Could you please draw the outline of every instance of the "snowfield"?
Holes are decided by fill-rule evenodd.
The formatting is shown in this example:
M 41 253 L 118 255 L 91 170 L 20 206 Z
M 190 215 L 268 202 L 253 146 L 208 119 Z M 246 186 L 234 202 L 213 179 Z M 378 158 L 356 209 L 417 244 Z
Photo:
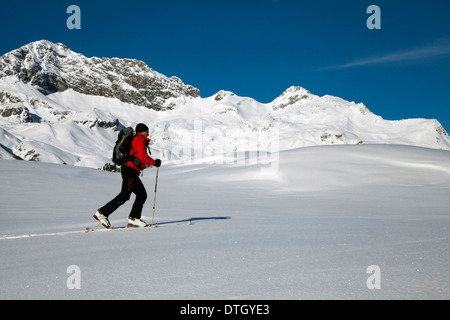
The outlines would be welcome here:
M 396 145 L 336 145 L 294 149 L 270 155 L 264 164 L 245 160 L 245 152 L 225 164 L 219 161 L 164 164 L 160 167 L 155 219 L 159 226 L 153 229 L 125 229 L 85 232 L 86 227 L 95 228 L 94 212 L 119 192 L 121 180 L 119 174 L 83 167 L 66 166 L 50 163 L 0 160 L 0 299 L 450 299 L 450 151 Z M 148 193 L 143 219 L 151 222 L 155 169 L 147 169 L 142 178 Z M 125 226 L 133 197 L 109 218 L 114 226 Z

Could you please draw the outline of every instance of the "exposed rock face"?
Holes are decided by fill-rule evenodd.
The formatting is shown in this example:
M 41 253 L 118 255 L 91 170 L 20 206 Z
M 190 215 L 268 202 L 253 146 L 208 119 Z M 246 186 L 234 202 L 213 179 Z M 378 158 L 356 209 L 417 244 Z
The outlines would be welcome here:
M 33 122 L 32 118 L 27 107 L 6 107 L 4 108 L 0 108 L 0 116 L 7 118 L 13 116 L 18 116 L 22 122 L 26 123 L 29 122 Z
M 61 92 L 70 88 L 83 94 L 116 98 L 123 102 L 146 107 L 156 110 L 164 110 L 174 108 L 175 104 L 165 104 L 167 99 L 183 96 L 190 97 L 200 97 L 199 89 L 184 84 L 177 76 L 169 78 L 155 71 L 142 61 L 130 59 L 106 58 L 88 58 L 81 54 L 75 53 L 62 44 L 55 44 L 45 40 L 34 42 L 12 51 L 0 57 L 0 79 L 9 76 L 17 77 L 22 82 L 29 83 L 38 88 L 40 92 L 46 95 L 57 92 Z

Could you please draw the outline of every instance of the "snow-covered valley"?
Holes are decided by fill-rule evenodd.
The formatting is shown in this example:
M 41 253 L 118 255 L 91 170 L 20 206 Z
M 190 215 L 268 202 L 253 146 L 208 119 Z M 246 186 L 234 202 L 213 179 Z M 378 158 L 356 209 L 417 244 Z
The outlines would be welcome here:
M 264 164 L 249 164 L 239 160 L 246 154 L 238 154 L 236 162 L 209 164 L 198 162 L 164 165 L 160 167 L 155 218 L 159 226 L 153 229 L 130 229 L 84 233 L 85 229 L 97 225 L 91 214 L 112 197 L 120 190 L 120 175 L 90 168 L 0 159 L 0 173 L 3 181 L 0 185 L 0 299 L 448 299 L 450 295 L 450 235 L 450 152 L 409 146 L 389 145 L 341 145 L 302 148 L 281 152 Z M 144 219 L 151 221 L 155 169 L 144 171 L 143 181 L 150 196 L 144 208 Z M 134 196 L 109 218 L 114 226 L 124 226 Z M 69 289 L 74 276 L 73 266 L 77 267 L 79 288 Z

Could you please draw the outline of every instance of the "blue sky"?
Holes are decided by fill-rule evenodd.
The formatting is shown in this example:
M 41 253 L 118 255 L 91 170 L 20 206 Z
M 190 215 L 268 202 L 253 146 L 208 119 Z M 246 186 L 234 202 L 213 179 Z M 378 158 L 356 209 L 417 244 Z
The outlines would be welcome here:
M 239 95 L 252 97 L 261 102 L 270 102 L 292 85 L 302 86 L 318 95 L 335 95 L 350 101 L 362 102 L 373 112 L 389 120 L 412 118 L 436 118 L 450 132 L 450 1 L 446 0 L 339 0 L 317 0 L 313 1 L 291 0 L 220 0 L 98 1 L 86 0 L 32 1 L 16 0 L 2 4 L 0 15 L 0 55 L 30 42 L 43 39 L 63 43 L 73 50 L 87 56 L 131 58 L 142 60 L 154 69 L 168 76 L 179 76 L 184 82 L 200 89 L 202 97 L 210 96 L 222 89 L 232 91 Z M 69 30 L 65 24 L 70 15 L 66 13 L 68 5 L 78 5 L 81 10 L 81 30 Z M 370 5 L 377 5 L 381 11 L 381 29 L 368 30 L 366 22 L 371 15 L 365 12 Z

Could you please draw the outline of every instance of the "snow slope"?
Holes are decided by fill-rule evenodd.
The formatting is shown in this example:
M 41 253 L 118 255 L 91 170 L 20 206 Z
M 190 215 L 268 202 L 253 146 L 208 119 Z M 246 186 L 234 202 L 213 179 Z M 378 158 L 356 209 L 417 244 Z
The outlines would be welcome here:
M 119 191 L 120 175 L 89 168 L 20 161 L 0 160 L 0 257 L 0 299 L 326 299 L 450 299 L 450 211 L 450 152 L 409 146 L 387 145 L 342 145 L 303 148 L 272 154 L 263 162 L 252 164 L 247 153 L 238 153 L 227 163 L 204 164 L 201 160 L 189 163 L 165 165 L 160 170 L 155 220 L 161 225 L 155 229 L 136 229 L 84 233 L 84 229 L 96 225 L 91 214 Z M 144 210 L 145 219 L 150 222 L 155 170 L 147 170 L 142 178 L 150 195 Z M 367 268 L 374 265 L 380 268 L 380 289 L 369 289 Z M 68 290 L 67 281 L 72 274 L 69 266 L 79 266 L 81 289 Z M 111 216 L 112 225 L 125 225 L 131 201 Z

